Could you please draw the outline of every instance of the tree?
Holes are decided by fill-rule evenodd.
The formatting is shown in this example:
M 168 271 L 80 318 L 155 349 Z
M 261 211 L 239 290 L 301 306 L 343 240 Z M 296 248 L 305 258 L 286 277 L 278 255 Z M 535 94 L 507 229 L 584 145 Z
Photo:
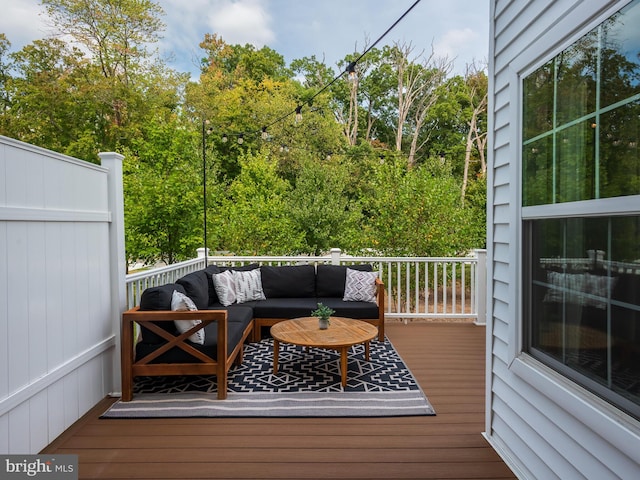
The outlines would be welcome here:
M 468 183 L 470 163 L 473 148 L 475 145 L 480 161 L 480 173 L 484 177 L 486 173 L 486 162 L 484 153 L 486 148 L 487 134 L 486 116 L 487 112 L 488 88 L 488 83 L 486 75 L 474 65 L 467 67 L 467 72 L 465 80 L 467 87 L 468 110 L 470 111 L 470 118 L 468 122 L 468 130 L 466 138 L 466 145 L 463 177 L 461 193 L 462 201 L 464 201 Z
M 222 202 L 214 220 L 220 240 L 219 248 L 239 254 L 290 254 L 300 252 L 303 245 L 303 234 L 297 231 L 288 210 L 286 199 L 291 186 L 277 175 L 277 163 L 269 159 L 265 152 L 256 154 L 246 153 L 240 157 L 241 172 L 229 185 L 226 198 Z
M 463 207 L 460 201 L 460 186 L 455 178 L 445 175 L 437 177 L 425 166 L 421 165 L 409 170 L 406 161 L 400 155 L 395 158 L 387 157 L 374 174 L 373 198 L 369 199 L 371 211 L 367 229 L 370 244 L 375 250 L 392 255 L 445 256 L 462 254 L 477 246 L 475 234 L 478 219 L 474 218 L 472 209 Z
M 320 255 L 327 252 L 331 247 L 339 247 L 345 250 L 353 248 L 353 239 L 359 229 L 360 213 L 356 204 L 348 197 L 347 192 L 350 179 L 348 170 L 332 158 L 332 161 L 324 162 L 309 160 L 302 163 L 301 168 L 295 180 L 295 186 L 288 196 L 288 211 L 296 227 L 296 231 L 304 232 L 305 244 L 305 249 L 309 254 Z
M 411 169 L 416 163 L 416 152 L 418 148 L 418 137 L 429 110 L 437 100 L 437 87 L 443 82 L 450 70 L 451 64 L 446 58 L 436 59 L 433 49 L 428 57 L 423 58 L 423 53 L 418 54 L 417 59 L 422 59 L 420 63 L 410 62 L 409 57 L 414 48 L 411 44 L 400 44 L 396 42 L 393 48 L 388 50 L 388 55 L 394 66 L 397 74 L 397 88 L 398 112 L 395 147 L 397 151 L 402 151 L 404 133 L 410 133 L 411 143 L 408 159 L 408 164 Z M 409 123 L 409 117 L 411 113 L 413 117 Z
M 41 0 L 54 26 L 63 34 L 69 35 L 90 52 L 91 56 L 95 59 L 105 77 L 119 80 L 127 85 L 141 60 L 148 56 L 147 46 L 157 41 L 164 26 L 159 17 L 163 14 L 162 8 L 151 0 Z
M 130 147 L 125 149 L 124 178 L 125 204 L 126 246 L 128 260 L 132 262 L 141 260 L 152 263 L 160 259 L 168 264 L 193 257 L 195 250 L 203 245 L 203 212 L 201 160 L 197 146 L 198 136 L 183 127 L 176 120 L 168 121 L 159 117 L 146 125 L 142 136 L 134 141 Z M 216 196 L 216 186 L 208 185 L 212 196 Z

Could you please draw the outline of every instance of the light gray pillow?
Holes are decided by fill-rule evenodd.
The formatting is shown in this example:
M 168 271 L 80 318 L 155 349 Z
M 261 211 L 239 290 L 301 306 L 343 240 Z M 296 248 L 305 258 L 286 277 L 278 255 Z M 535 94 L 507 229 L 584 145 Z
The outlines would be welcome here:
M 171 311 L 197 311 L 197 308 L 193 301 L 187 296 L 180 292 L 174 290 L 172 295 L 171 306 Z M 174 320 L 174 323 L 177 329 L 180 333 L 184 333 L 194 326 L 203 323 L 198 319 L 194 319 L 192 320 Z M 191 342 L 202 345 L 205 339 L 205 332 L 203 328 L 188 337 Z
M 233 271 L 233 278 L 235 283 L 236 301 L 238 304 L 250 301 L 259 300 L 265 300 L 266 298 L 263 290 L 260 269 L 253 269 L 255 270 L 243 271 Z
M 224 306 L 228 306 L 236 302 L 236 291 L 235 282 L 232 270 L 228 270 L 217 274 L 212 274 L 213 283 L 220 303 Z
M 376 302 L 376 279 L 379 273 L 375 272 L 361 271 L 347 268 L 346 273 L 345 289 L 344 294 L 343 301 L 353 301 Z

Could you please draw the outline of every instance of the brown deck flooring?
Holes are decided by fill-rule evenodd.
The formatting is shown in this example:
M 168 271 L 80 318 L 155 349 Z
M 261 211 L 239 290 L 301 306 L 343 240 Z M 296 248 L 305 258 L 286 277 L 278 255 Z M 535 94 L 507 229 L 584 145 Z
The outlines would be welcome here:
M 192 479 L 308 479 L 319 478 L 346 479 L 491 479 L 516 478 L 481 435 L 484 428 L 485 379 L 484 374 L 485 328 L 467 324 L 417 323 L 406 325 L 394 323 L 388 325 L 387 335 L 414 374 L 437 412 L 433 417 L 366 418 L 204 419 L 146 419 L 130 420 L 98 418 L 112 400 L 105 400 L 46 448 L 42 453 L 79 454 L 79 478 Z

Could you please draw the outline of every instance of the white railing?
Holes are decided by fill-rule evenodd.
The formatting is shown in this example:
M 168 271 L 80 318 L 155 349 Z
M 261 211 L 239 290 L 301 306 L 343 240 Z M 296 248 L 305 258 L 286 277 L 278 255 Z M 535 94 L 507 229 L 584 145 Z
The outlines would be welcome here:
M 385 317 L 406 320 L 413 319 L 473 319 L 478 324 L 485 324 L 486 300 L 486 250 L 476 250 L 469 257 L 398 257 L 352 256 L 343 255 L 340 249 L 332 249 L 330 255 L 321 257 L 311 256 L 210 256 L 204 257 L 204 249 L 199 249 L 199 258 L 138 273 L 127 275 L 127 296 L 128 308 L 138 305 L 141 293 L 146 288 L 173 282 L 187 273 L 202 269 L 207 265 L 236 266 L 252 263 L 267 265 L 320 264 L 346 265 L 368 263 L 378 272 L 385 285 L 387 296 L 385 303 Z

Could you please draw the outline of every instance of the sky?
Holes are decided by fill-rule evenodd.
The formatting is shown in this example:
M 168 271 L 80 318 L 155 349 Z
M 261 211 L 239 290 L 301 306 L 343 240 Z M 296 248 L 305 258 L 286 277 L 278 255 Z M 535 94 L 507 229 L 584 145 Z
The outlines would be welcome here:
M 365 46 L 377 41 L 417 0 L 156 0 L 166 14 L 162 18 L 166 28 L 158 45 L 159 53 L 169 66 L 180 72 L 190 72 L 195 81 L 198 76 L 198 64 L 203 52 L 198 46 L 206 33 L 217 33 L 228 44 L 253 44 L 257 49 L 267 46 L 283 56 L 288 65 L 292 60 L 314 56 L 338 72 L 337 63 L 347 55 L 356 52 L 360 54 Z M 463 74 L 467 64 L 486 62 L 488 55 L 489 33 L 489 0 L 422 0 L 375 46 L 379 48 L 396 42 L 413 45 L 413 56 L 423 52 L 428 55 L 433 45 L 435 55 L 453 60 L 453 73 Z M 39 0 L 0 0 L 0 33 L 5 33 L 11 44 L 11 51 L 16 51 L 35 40 L 46 38 L 55 33 L 48 21 Z

